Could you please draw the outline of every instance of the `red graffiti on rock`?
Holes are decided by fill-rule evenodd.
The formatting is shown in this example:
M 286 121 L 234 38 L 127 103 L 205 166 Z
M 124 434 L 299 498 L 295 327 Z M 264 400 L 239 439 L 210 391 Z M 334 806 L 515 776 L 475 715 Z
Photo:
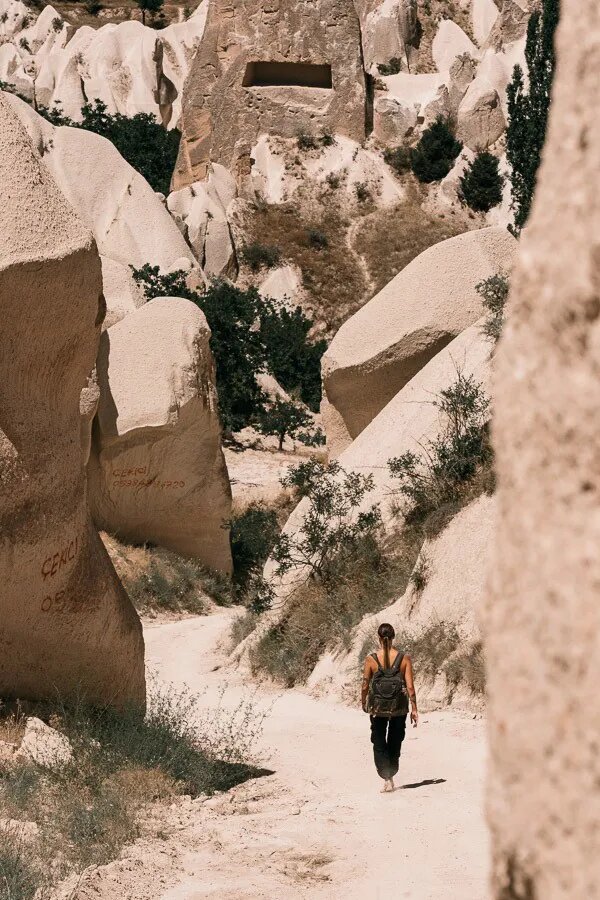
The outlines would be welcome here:
M 41 568 L 41 573 L 44 581 L 48 578 L 52 578 L 63 569 L 71 564 L 76 558 L 79 552 L 81 544 L 80 536 L 78 535 L 54 553 L 48 556 L 43 562 Z

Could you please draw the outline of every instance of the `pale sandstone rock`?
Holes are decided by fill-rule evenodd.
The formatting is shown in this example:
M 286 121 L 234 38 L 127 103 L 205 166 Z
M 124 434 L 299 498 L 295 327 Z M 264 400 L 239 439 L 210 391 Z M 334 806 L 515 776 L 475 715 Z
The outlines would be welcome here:
M 272 270 L 261 284 L 258 289 L 261 296 L 283 303 L 289 306 L 293 306 L 299 295 L 302 289 L 302 273 L 298 268 L 292 265 L 285 265 Z
M 95 368 L 87 379 L 86 383 L 81 392 L 79 405 L 81 420 L 81 441 L 83 464 L 85 467 L 89 460 L 91 448 L 93 422 L 98 408 L 100 393 Z
M 67 737 L 35 717 L 29 717 L 26 722 L 24 735 L 18 752 L 21 757 L 45 768 L 58 769 L 68 764 L 72 759 L 73 754 L 72 747 Z
M 221 445 L 221 433 L 214 380 L 214 366 L 208 343 L 210 334 L 204 315 L 192 302 L 179 298 L 157 298 L 144 305 L 103 334 L 97 366 L 101 395 L 89 468 L 90 504 L 97 526 L 130 542 L 153 542 L 186 556 L 195 557 L 211 568 L 229 572 L 231 565 L 228 531 L 222 527 L 231 515 L 231 493 Z
M 19 3 L 1 0 L 8 17 L 4 26 L 6 43 L 0 49 L 0 76 L 38 104 L 51 108 L 57 106 L 75 121 L 81 121 L 81 109 L 84 103 L 100 99 L 112 114 L 116 112 L 129 116 L 142 112 L 151 114 L 168 126 L 176 125 L 180 116 L 184 82 L 203 33 L 208 9 L 208 0 L 203 0 L 193 14 L 185 20 L 157 31 L 136 21 L 108 24 L 96 29 L 84 26 L 74 31 L 51 6 L 46 6 L 30 26 L 23 29 L 23 15 Z M 64 22 L 61 29 L 54 28 L 56 20 Z M 32 10 L 27 9 L 29 20 L 34 17 Z
M 481 299 L 474 288 L 478 283 L 496 273 L 509 270 L 518 243 L 505 229 L 493 228 L 469 232 L 434 245 L 414 260 L 375 297 L 341 327 L 324 355 L 322 366 L 324 388 L 328 401 L 341 417 L 351 438 L 356 438 L 383 408 L 422 367 L 459 333 L 472 324 L 482 315 Z M 339 442 L 340 431 L 337 427 L 335 434 L 328 435 L 329 453 L 336 457 L 343 448 Z
M 385 527 L 397 527 L 400 521 L 398 512 L 393 509 L 394 492 L 398 487 L 398 481 L 392 477 L 388 466 L 390 459 L 411 451 L 421 455 L 425 444 L 437 436 L 444 424 L 444 420 L 434 402 L 441 392 L 455 382 L 459 371 L 479 383 L 486 395 L 490 396 L 491 343 L 482 333 L 480 321 L 464 331 L 437 354 L 400 390 L 359 435 L 337 458 L 343 470 L 372 476 L 374 489 L 365 496 L 361 509 L 365 510 L 379 503 Z M 284 525 L 284 533 L 292 535 L 298 532 L 309 505 L 306 497 L 298 505 Z M 275 587 L 281 597 L 287 595 L 302 574 L 300 570 L 294 569 Z M 265 566 L 265 576 L 272 579 L 275 566 L 271 560 Z
M 211 167 L 207 180 L 203 182 L 197 182 L 185 188 L 171 193 L 167 200 L 167 207 L 189 243 L 208 276 L 233 276 L 237 274 L 236 256 L 228 220 L 228 210 L 237 193 L 234 179 L 223 166 L 216 164 Z
M 503 0 L 499 15 L 495 21 L 487 40 L 487 45 L 499 50 L 506 44 L 521 40 L 526 33 L 528 20 L 536 4 L 536 0 Z
M 494 0 L 472 0 L 471 16 L 474 36 L 478 44 L 482 46 L 488 38 L 493 27 L 499 15 L 499 10 Z
M 302 130 L 317 134 L 325 128 L 360 141 L 365 137 L 366 91 L 361 55 L 360 25 L 352 0 L 323 0 L 317 5 L 291 0 L 281 0 L 266 12 L 261 0 L 211 0 L 205 30 L 186 84 L 182 113 L 183 137 L 173 185 L 176 189 L 205 178 L 209 162 L 220 162 L 240 178 L 249 173 L 250 153 L 260 134 L 273 134 L 293 138 Z M 254 63 L 267 63 L 269 68 L 253 67 Z
M 6 98 L 25 125 L 41 157 L 69 202 L 93 234 L 102 257 L 103 283 L 108 309 L 107 324 L 111 325 L 140 305 L 145 300 L 133 282 L 130 266 L 140 268 L 146 263 L 157 265 L 165 272 L 186 265 L 193 268 L 197 264 L 192 252 L 159 197 L 142 177 L 124 160 L 110 141 L 85 130 L 65 127 L 54 127 L 18 98 L 5 94 Z
M 504 132 L 506 123 L 500 97 L 496 89 L 490 87 L 486 79 L 478 76 L 469 87 L 458 109 L 458 122 L 456 135 L 466 146 L 475 151 L 484 150 L 496 142 Z
M 435 64 L 439 72 L 449 72 L 450 68 L 457 57 L 466 53 L 470 56 L 476 58 L 478 54 L 478 49 L 472 41 L 456 23 L 450 19 L 442 19 L 432 44 L 432 53 Z
M 362 37 L 365 68 L 377 75 L 377 64 L 387 64 L 393 58 L 401 59 L 404 65 L 409 65 L 414 53 L 418 25 L 416 0 L 383 0 L 362 17 Z
M 386 92 L 376 91 L 374 106 L 374 118 L 373 135 L 376 140 L 387 146 L 393 146 L 401 143 L 414 132 L 418 120 L 417 107 L 409 107 L 404 105 L 396 98 L 388 96 Z
M 531 219 L 523 235 L 508 307 L 508 323 L 497 354 L 496 405 L 493 433 L 497 456 L 499 513 L 494 565 L 484 620 L 488 674 L 489 788 L 487 807 L 493 846 L 492 897 L 538 897 L 547 900 L 584 900 L 600 893 L 600 809 L 597 786 L 600 780 L 599 634 L 600 520 L 598 513 L 600 434 L 598 427 L 598 382 L 600 367 L 600 195 L 600 120 L 590 112 L 596 103 L 600 73 L 600 6 L 591 0 L 563 0 L 557 38 L 557 65 L 548 132 Z
M 0 401 L 0 641 L 0 694 L 31 698 L 78 693 L 100 703 L 144 702 L 143 640 L 139 621 L 122 588 L 95 531 L 88 512 L 81 444 L 80 394 L 94 365 L 103 315 L 100 262 L 92 239 L 40 162 L 29 136 L 3 94 L 0 98 L 0 184 L 4 193 L 0 211 L 0 310 L 0 379 L 3 386 Z

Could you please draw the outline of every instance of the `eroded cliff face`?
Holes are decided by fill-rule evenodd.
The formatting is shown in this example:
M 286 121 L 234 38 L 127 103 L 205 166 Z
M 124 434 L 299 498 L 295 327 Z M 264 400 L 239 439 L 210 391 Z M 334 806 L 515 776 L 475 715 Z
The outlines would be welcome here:
M 80 398 L 94 367 L 104 312 L 100 260 L 94 242 L 37 157 L 28 134 L 10 105 L 0 96 L 0 181 L 3 195 L 0 222 L 0 695 L 30 698 L 78 693 L 101 703 L 144 703 L 144 652 L 140 622 L 118 580 L 91 521 L 87 506 Z
M 582 900 L 600 893 L 600 805 L 598 801 L 600 724 L 598 689 L 600 682 L 600 511 L 600 194 L 600 122 L 594 112 L 600 75 L 600 8 L 594 0 L 562 0 L 558 44 L 558 60 L 549 132 L 531 222 L 522 239 L 510 305 L 507 330 L 498 353 L 495 434 L 498 459 L 499 509 L 496 558 L 485 616 L 489 673 L 490 784 L 489 815 L 494 847 L 493 895 L 501 899 Z
M 251 150 L 261 133 L 292 137 L 303 131 L 318 134 L 326 129 L 359 140 L 364 139 L 367 113 L 365 78 L 363 69 L 359 20 L 352 0 L 276 0 L 266 5 L 260 0 L 212 0 L 202 40 L 185 86 L 182 119 L 183 140 L 172 186 L 179 188 L 206 177 L 209 161 L 221 163 L 242 176 L 249 171 Z

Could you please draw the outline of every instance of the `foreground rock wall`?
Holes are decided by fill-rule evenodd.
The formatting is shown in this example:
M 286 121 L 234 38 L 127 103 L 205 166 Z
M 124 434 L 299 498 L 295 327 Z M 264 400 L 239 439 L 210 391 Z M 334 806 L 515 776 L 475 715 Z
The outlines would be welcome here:
M 144 702 L 143 640 L 139 621 L 122 588 L 94 528 L 88 513 L 81 436 L 80 395 L 94 366 L 104 309 L 99 255 L 91 238 L 39 161 L 27 133 L 9 104 L 0 96 L 0 466 L 0 696 L 32 697 L 79 692 L 102 703 Z
M 493 839 L 493 895 L 500 900 L 519 898 L 546 900 L 585 900 L 600 894 L 600 807 L 598 791 L 600 780 L 600 644 L 600 501 L 600 194 L 600 121 L 594 113 L 600 76 L 600 8 L 594 0 L 562 0 L 558 44 L 558 63 L 549 133 L 532 218 L 522 242 L 509 310 L 509 324 L 498 355 L 495 439 L 498 457 L 499 515 L 495 565 L 485 619 L 488 661 L 490 764 L 489 817 Z

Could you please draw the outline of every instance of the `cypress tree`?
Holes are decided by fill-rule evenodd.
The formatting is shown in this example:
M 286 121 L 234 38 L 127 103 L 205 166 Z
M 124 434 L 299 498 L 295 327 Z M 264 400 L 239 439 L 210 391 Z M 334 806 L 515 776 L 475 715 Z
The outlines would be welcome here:
M 559 0 L 543 0 L 542 12 L 534 12 L 529 19 L 525 55 L 529 84 L 526 92 L 524 72 L 519 65 L 515 66 L 512 80 L 507 89 L 509 121 L 507 132 L 507 158 L 512 170 L 511 187 L 515 217 L 513 231 L 517 236 L 526 223 L 530 212 L 541 155 L 545 140 L 555 63 L 554 37 L 559 18 Z
M 460 180 L 459 192 L 468 206 L 475 211 L 487 212 L 502 201 L 502 191 L 504 179 L 499 170 L 499 159 L 487 151 L 478 153 Z

